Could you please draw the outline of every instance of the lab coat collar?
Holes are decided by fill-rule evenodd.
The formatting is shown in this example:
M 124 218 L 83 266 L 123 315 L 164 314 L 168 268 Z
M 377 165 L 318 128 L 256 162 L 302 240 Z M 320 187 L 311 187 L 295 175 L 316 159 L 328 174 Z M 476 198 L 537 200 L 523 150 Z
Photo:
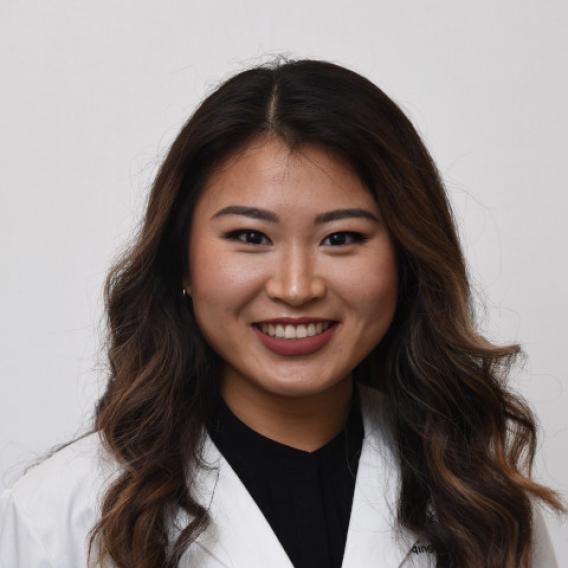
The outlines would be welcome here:
M 380 559 L 381 565 L 387 568 L 403 566 L 429 566 L 433 556 L 420 547 L 415 536 L 395 524 L 398 493 L 399 475 L 383 397 L 376 389 L 356 382 L 359 392 L 364 430 L 364 436 L 357 474 L 342 568 L 357 568 L 374 565 Z M 275 568 L 293 568 L 292 563 L 270 525 L 238 476 L 206 432 L 201 456 L 208 467 L 199 469 L 193 480 L 193 492 L 203 506 L 209 509 L 211 521 L 209 526 L 196 540 L 201 565 L 220 567 Z

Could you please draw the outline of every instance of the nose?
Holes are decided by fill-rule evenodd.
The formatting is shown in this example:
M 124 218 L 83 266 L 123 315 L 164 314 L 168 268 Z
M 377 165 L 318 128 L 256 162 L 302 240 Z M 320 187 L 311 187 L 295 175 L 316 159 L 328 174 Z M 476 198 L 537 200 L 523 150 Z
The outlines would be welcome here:
M 324 296 L 326 291 L 326 286 L 323 279 L 315 274 L 313 255 L 299 244 L 291 247 L 280 256 L 273 269 L 273 273 L 266 283 L 266 293 L 271 299 L 284 302 L 295 307 Z

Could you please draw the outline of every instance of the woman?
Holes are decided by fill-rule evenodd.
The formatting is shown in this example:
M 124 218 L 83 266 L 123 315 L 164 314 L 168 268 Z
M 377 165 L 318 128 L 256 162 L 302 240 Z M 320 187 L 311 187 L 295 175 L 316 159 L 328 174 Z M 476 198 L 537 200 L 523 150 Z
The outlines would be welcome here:
M 181 566 L 230 567 L 518 567 L 550 568 L 557 565 L 539 508 L 541 502 L 562 512 L 558 495 L 530 478 L 535 448 L 535 420 L 527 406 L 503 385 L 509 368 L 521 350 L 519 345 L 494 346 L 476 331 L 466 267 L 441 179 L 416 131 L 398 107 L 376 86 L 351 70 L 323 61 L 299 60 L 255 67 L 230 78 L 204 100 L 176 138 L 154 182 L 142 228 L 135 242 L 109 274 L 104 291 L 109 322 L 110 380 L 97 408 L 94 429 L 30 471 L 2 496 L 1 560 L 7 567 L 76 567 L 88 565 L 153 568 Z

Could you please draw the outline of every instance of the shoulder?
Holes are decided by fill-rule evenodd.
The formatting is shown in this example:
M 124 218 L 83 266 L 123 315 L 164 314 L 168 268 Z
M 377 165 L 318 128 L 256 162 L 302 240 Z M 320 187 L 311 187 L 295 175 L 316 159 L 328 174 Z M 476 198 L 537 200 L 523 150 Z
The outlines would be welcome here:
M 118 469 L 115 463 L 106 453 L 98 433 L 92 433 L 71 443 L 28 471 L 0 496 L 0 566 L 51 566 L 66 567 L 86 565 L 86 549 L 88 533 L 95 524 L 100 512 L 100 499 L 106 486 Z
M 110 477 L 116 469 L 114 464 L 105 451 L 98 433 L 91 433 L 71 443 L 37 465 L 31 468 L 8 489 L 4 492 L 13 499 L 23 511 L 34 512 L 34 516 L 40 516 L 49 511 L 51 515 L 60 511 L 90 505 L 96 500 L 97 493 L 107 476 Z
M 540 503 L 531 498 L 533 509 L 533 558 L 531 566 L 535 568 L 558 568 L 558 565 L 555 553 Z
M 375 459 L 373 466 L 382 467 L 382 471 L 399 472 L 400 465 L 398 459 L 395 442 L 393 438 L 393 417 L 388 403 L 383 392 L 374 387 L 357 382 L 359 393 L 367 443 L 372 455 Z M 540 501 L 530 496 L 533 515 L 533 556 L 531 564 L 531 568 L 558 568 L 558 565 Z M 398 492 L 391 494 L 393 511 L 398 497 Z

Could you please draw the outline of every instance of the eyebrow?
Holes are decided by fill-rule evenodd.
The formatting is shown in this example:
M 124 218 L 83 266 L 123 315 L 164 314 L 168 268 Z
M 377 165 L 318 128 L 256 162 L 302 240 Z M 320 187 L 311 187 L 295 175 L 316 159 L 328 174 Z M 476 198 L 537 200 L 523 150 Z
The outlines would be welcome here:
M 228 215 L 238 215 L 278 224 L 280 220 L 277 214 L 268 210 L 255 207 L 234 205 L 223 208 L 212 216 L 211 220 Z M 377 216 L 367 210 L 358 208 L 349 208 L 345 209 L 337 209 L 318 214 L 314 220 L 314 224 L 317 225 L 348 218 L 362 218 L 370 220 L 376 223 L 379 223 Z

